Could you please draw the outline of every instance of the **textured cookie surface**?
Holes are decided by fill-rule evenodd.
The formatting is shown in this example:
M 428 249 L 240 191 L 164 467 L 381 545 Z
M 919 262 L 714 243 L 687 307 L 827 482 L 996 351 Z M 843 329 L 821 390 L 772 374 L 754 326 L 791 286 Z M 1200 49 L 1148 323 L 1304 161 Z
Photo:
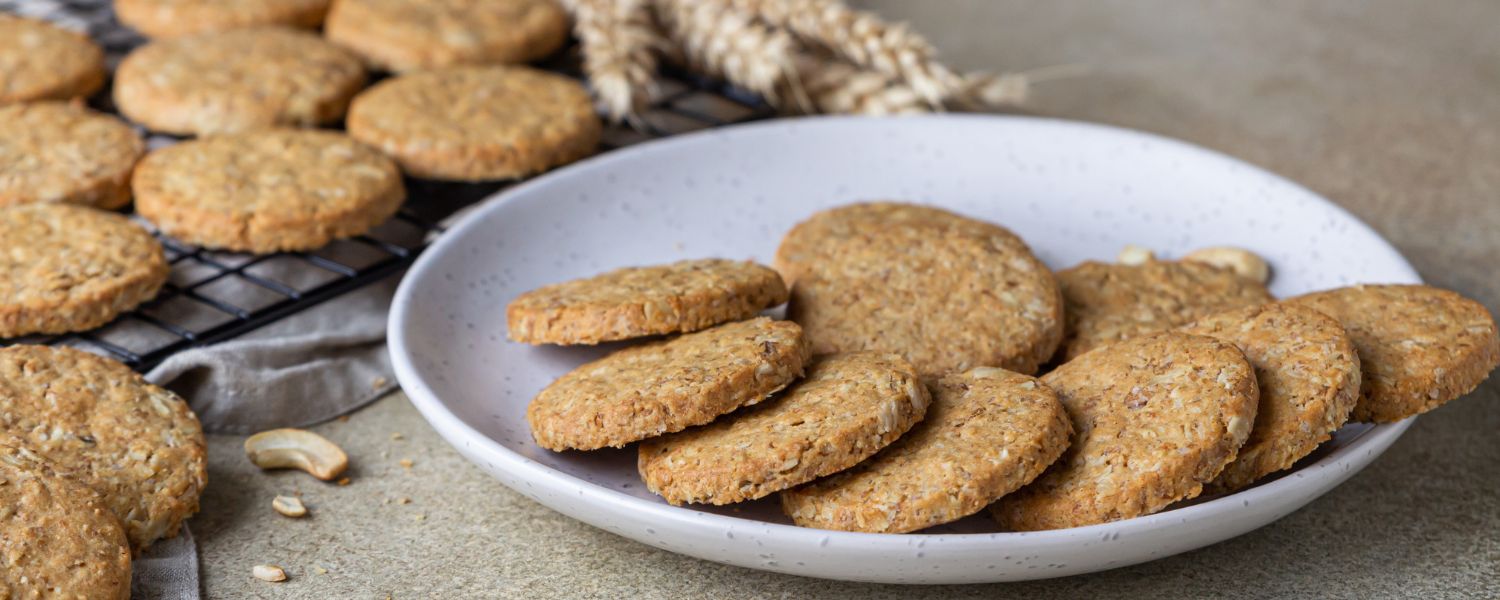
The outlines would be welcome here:
M 4 435 L 0 435 L 0 598 L 74 598 L 127 600 L 130 596 L 131 558 L 129 546 L 118 521 L 93 490 L 71 480 L 38 455 L 14 443 Z
M 197 511 L 200 495 L 206 483 L 206 442 L 198 420 L 181 398 L 148 382 L 124 365 L 73 348 L 18 345 L 0 349 L 0 429 L 20 439 L 27 447 L 102 495 L 105 503 L 123 525 L 132 547 L 141 550 L 160 538 L 176 536 L 182 521 Z
M 603 129 L 585 89 L 569 78 L 524 67 L 470 67 L 410 74 L 381 82 L 355 99 L 346 124 L 351 135 L 394 156 L 405 172 L 416 177 L 472 181 L 520 177 L 574 161 L 593 153 Z
M 704 426 L 644 441 L 639 446 L 639 470 L 649 489 L 673 504 L 695 503 L 726 504 L 759 498 L 853 466 L 896 440 L 924 417 L 930 397 L 909 362 L 895 355 L 865 352 L 830 355 L 815 359 L 805 378 L 774 399 Z
M 721 259 L 697 259 L 656 266 L 623 268 L 593 277 L 549 285 L 521 294 L 507 306 L 508 335 L 512 340 L 535 344 L 589 344 L 658 334 L 695 331 L 724 322 L 748 318 L 762 310 L 786 302 L 788 291 L 776 271 L 754 263 Z
M 115 0 L 113 4 L 116 15 L 121 22 L 150 37 L 173 37 L 269 25 L 282 25 L 307 28 L 314 28 L 321 24 L 329 6 L 329 0 Z
M 114 89 L 115 102 L 126 117 L 159 132 L 186 135 L 233 132 L 283 125 L 309 126 L 336 121 L 342 117 L 352 96 L 365 84 L 364 69 L 355 56 L 312 33 L 283 28 L 256 28 L 156 41 L 134 51 L 123 60 L 117 72 Z
M 1069 360 L 1097 347 L 1147 333 L 1170 329 L 1218 312 L 1266 303 L 1273 300 L 1263 284 L 1236 274 L 1230 270 L 1194 262 L 1149 261 L 1139 265 L 1108 264 L 1090 261 L 1056 273 L 1066 304 L 1066 330 L 1061 357 Z
M 1072 421 L 1074 432 L 1071 446 L 1056 463 L 1031 484 L 999 500 L 992 510 L 1002 526 L 1015 530 L 1061 529 L 1120 520 L 1154 513 L 1179 500 L 1195 497 L 1227 465 L 1247 438 L 1255 418 L 1258 394 L 1254 371 L 1234 346 L 1212 338 L 1175 332 L 1162 332 L 1139 337 L 1084 355 L 1043 376 L 1042 382 L 1057 392 Z
M 88 97 L 101 87 L 106 77 L 103 51 L 84 35 L 63 29 L 44 21 L 0 13 L 0 104 L 44 100 L 63 100 Z
M 0 208 L 0 337 L 13 337 L 33 333 L 59 333 L 96 328 L 154 296 L 170 275 L 161 244 L 147 232 L 121 215 L 75 205 L 43 203 Z
M 130 201 L 129 182 L 133 167 L 145 149 L 144 142 L 129 126 L 115 117 L 95 112 L 71 103 L 44 102 L 0 107 L 0 206 L 37 202 L 65 202 L 113 209 L 122 206 Z
M 504 64 L 529 62 L 549 55 L 562 46 L 568 36 L 568 19 L 555 0 L 337 0 L 329 16 L 326 30 L 330 39 L 356 51 L 371 65 L 384 70 L 400 72 L 463 65 Z
M 1214 314 L 1182 328 L 1183 332 L 1213 337 L 1231 343 L 1240 349 L 1255 370 L 1260 395 L 1256 417 L 1248 439 L 1239 450 L 1237 457 L 1208 487 L 1215 492 L 1227 492 L 1242 488 L 1265 475 L 1291 467 L 1295 462 L 1313 451 L 1347 420 L 1356 403 L 1360 387 L 1360 363 L 1352 342 L 1338 322 L 1312 309 L 1292 304 L 1275 303 Z
M 209 137 L 185 142 L 152 152 L 141 162 L 133 181 L 137 212 L 177 239 L 208 247 L 261 253 L 317 249 L 332 240 L 362 234 L 392 216 L 406 196 L 398 167 L 385 155 L 340 133 L 320 130 L 273 129 Z
M 800 328 L 795 323 L 758 318 L 621 350 L 572 370 L 543 390 L 528 406 L 527 418 L 538 445 L 555 450 L 613 447 L 703 424 L 740 407 L 756 404 L 801 376 L 810 355 Z
M 833 476 L 781 493 L 782 508 L 798 525 L 826 529 L 883 533 L 904 533 L 950 522 L 980 511 L 995 500 L 1027 484 L 1043 472 L 1069 446 L 1071 424 L 1055 393 L 1031 377 L 995 368 L 983 367 L 945 377 L 930 387 L 932 403 L 923 422 L 872 458 Z
M 1483 305 L 1453 292 L 1422 285 L 1363 285 L 1307 294 L 1287 301 L 1321 311 L 1339 321 L 1349 334 L 1358 353 L 1363 373 L 1361 396 L 1350 418 L 1355 422 L 1393 422 L 1428 411 L 1469 392 L 1479 385 L 1500 361 L 1500 339 L 1494 319 Z
M 908 358 L 925 378 L 989 365 L 1031 374 L 1053 353 L 1062 333 L 1062 301 L 1053 275 L 1014 234 L 1003 228 L 930 207 L 884 202 L 848 205 L 819 213 L 789 231 L 777 252 L 776 265 L 792 287 L 788 317 L 803 325 L 816 353 L 865 350 L 895 351 Z

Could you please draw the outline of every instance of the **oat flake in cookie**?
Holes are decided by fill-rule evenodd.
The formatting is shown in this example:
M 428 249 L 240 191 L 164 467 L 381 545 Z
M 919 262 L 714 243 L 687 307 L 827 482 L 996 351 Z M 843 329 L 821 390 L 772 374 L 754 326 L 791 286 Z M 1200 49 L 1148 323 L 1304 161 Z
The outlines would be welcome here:
M 467 65 L 526 63 L 548 56 L 561 47 L 569 34 L 568 17 L 555 0 L 337 0 L 329 14 L 326 30 L 328 38 L 353 50 L 375 68 L 399 72 Z
M 124 122 L 112 116 L 92 111 L 76 103 L 40 102 L 0 107 L 0 206 L 38 202 L 63 202 L 111 209 L 126 205 L 131 198 L 129 185 L 132 169 L 146 148 L 143 140 Z
M 64 29 L 45 21 L 0 13 L 0 105 L 21 102 L 85 98 L 99 89 L 107 79 L 103 51 L 84 35 Z
M 284 25 L 311 29 L 321 25 L 331 0 L 114 0 L 113 6 L 118 19 L 128 26 L 150 37 L 174 37 L 269 25 Z

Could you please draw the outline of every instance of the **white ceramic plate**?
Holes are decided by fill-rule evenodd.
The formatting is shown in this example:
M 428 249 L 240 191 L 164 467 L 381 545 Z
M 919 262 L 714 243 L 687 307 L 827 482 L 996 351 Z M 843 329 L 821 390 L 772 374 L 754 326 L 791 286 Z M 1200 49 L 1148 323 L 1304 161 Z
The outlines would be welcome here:
M 814 211 L 860 199 L 901 199 L 938 205 L 1006 225 L 1026 239 L 1045 262 L 1057 269 L 1088 259 L 1111 260 L 1125 243 L 1145 245 L 1171 257 L 1200 246 L 1231 244 L 1255 250 L 1274 265 L 1273 292 L 1281 296 L 1357 282 L 1417 282 L 1416 272 L 1389 244 L 1350 214 L 1296 184 L 1223 155 L 1161 137 L 1089 124 L 1021 117 L 937 116 L 893 119 L 825 118 L 767 122 L 677 137 L 603 155 L 512 188 L 446 233 L 416 263 L 400 286 L 390 318 L 390 347 L 401 384 L 426 419 L 462 454 L 517 491 L 574 518 L 659 548 L 734 565 L 807 576 L 877 582 L 944 583 L 1025 580 L 1082 573 L 1142 562 L 1225 540 L 1272 522 L 1323 494 L 1368 464 L 1410 425 L 1350 426 L 1287 475 L 1227 497 L 1205 499 L 1151 516 L 1083 528 L 1031 533 L 1001 533 L 982 515 L 915 535 L 887 535 L 833 532 L 792 527 L 770 500 L 723 508 L 672 508 L 645 490 L 635 471 L 635 449 L 555 454 L 533 444 L 523 414 L 528 400 L 555 377 L 611 348 L 540 348 L 507 342 L 504 306 L 514 296 L 533 287 L 622 267 L 701 257 L 751 258 L 769 263 L 782 233 Z

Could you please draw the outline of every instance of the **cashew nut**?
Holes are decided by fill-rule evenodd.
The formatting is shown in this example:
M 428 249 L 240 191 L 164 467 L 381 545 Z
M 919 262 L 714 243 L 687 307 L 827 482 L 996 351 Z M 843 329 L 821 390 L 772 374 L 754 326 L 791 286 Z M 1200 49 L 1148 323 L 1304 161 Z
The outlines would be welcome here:
M 300 499 L 294 496 L 286 496 L 278 495 L 273 500 L 272 505 L 274 510 L 282 515 L 293 518 L 299 518 L 305 516 L 308 512 L 305 506 Z
M 1181 260 L 1189 262 L 1196 262 L 1229 269 L 1241 276 L 1254 280 L 1263 284 L 1269 280 L 1270 272 L 1269 266 L 1262 258 L 1247 250 L 1233 247 L 1210 247 L 1196 250 L 1184 255 Z
M 1155 254 L 1149 249 L 1134 245 L 1126 245 L 1117 256 L 1117 263 L 1129 266 L 1135 266 L 1150 262 L 1155 260 Z
M 252 573 L 254 577 L 263 581 L 272 582 L 281 582 L 287 580 L 287 576 L 285 572 L 281 567 L 273 565 L 257 565 L 252 568 Z
M 321 436 L 308 431 L 296 429 L 277 429 L 251 435 L 245 442 L 245 450 L 251 462 L 262 469 L 294 468 L 304 471 L 319 479 L 326 481 L 336 478 L 345 470 L 348 464 L 347 456 L 340 448 Z

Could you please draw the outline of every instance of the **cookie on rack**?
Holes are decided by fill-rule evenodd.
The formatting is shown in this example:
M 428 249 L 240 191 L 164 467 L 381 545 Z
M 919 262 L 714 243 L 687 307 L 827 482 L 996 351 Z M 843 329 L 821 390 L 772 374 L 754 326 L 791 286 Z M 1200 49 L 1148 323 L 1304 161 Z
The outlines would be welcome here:
M 355 51 L 373 68 L 396 72 L 404 72 L 467 65 L 510 64 L 531 62 L 549 55 L 563 46 L 569 34 L 568 17 L 555 0 L 490 0 L 483 2 L 468 0 L 336 0 L 328 16 L 325 33 L 331 40 Z
M 525 67 L 465 67 L 403 75 L 379 83 L 357 97 L 350 108 L 346 126 L 353 137 L 378 148 L 395 158 L 408 175 L 433 179 L 467 181 L 499 180 L 526 176 L 592 155 L 603 131 L 586 89 L 570 78 Z
M 118 68 L 113 92 L 116 104 L 126 117 L 157 132 L 181 135 L 200 135 L 251 130 L 281 125 L 308 126 L 335 122 L 343 116 L 351 98 L 365 85 L 365 71 L 356 56 L 313 33 L 276 26 L 154 41 L 128 54 Z
M 932 403 L 924 420 L 900 439 L 871 458 L 841 473 L 780 493 L 783 510 L 800 526 L 835 530 L 901 534 L 953 521 L 976 513 L 999 498 L 1031 482 L 1062 454 L 1069 444 L 1072 426 L 1055 393 L 1032 377 L 996 368 L 983 367 L 944 377 L 930 387 Z
M 180 397 L 149 382 L 124 365 L 74 348 L 27 345 L 16 345 L 0 349 L 0 430 L 14 437 L 32 451 L 102 495 L 104 503 L 122 523 L 131 546 L 139 552 L 160 538 L 176 536 L 182 522 L 198 510 L 200 495 L 206 483 L 206 442 L 198 419 Z
M 863 352 L 821 356 L 814 360 L 806 376 L 777 397 L 704 426 L 644 441 L 638 446 L 638 468 L 648 488 L 672 504 L 701 503 L 720 505 L 756 499 L 851 467 L 895 441 L 924 417 L 930 397 L 910 363 L 895 354 Z
M 549 285 L 521 294 L 507 306 L 508 338 L 531 344 L 591 344 L 653 335 L 696 331 L 726 322 L 749 318 L 765 309 L 785 303 L 788 291 L 775 270 L 752 262 L 723 259 L 695 259 L 654 266 L 624 268 L 587 278 Z
M 63 202 L 109 209 L 121 207 L 131 201 L 129 184 L 132 170 L 145 149 L 144 141 L 127 124 L 112 116 L 92 111 L 77 103 L 39 102 L 0 107 L 0 206 L 40 202 Z
M 701 425 L 742 407 L 756 404 L 800 378 L 811 355 L 798 325 L 763 317 L 724 325 L 670 339 L 624 349 L 574 369 L 543 389 L 529 404 L 526 415 L 534 438 L 540 446 L 556 451 L 622 447 L 628 443 Z
M 161 244 L 151 234 L 122 215 L 75 205 L 51 203 L 36 203 L 0 208 L 0 339 L 36 333 L 53 334 L 94 329 L 155 296 L 170 274 Z
M 114 0 L 113 7 L 120 22 L 151 38 L 178 37 L 262 26 L 279 25 L 311 29 L 317 28 L 323 21 L 331 0 Z
M 0 105 L 21 102 L 86 98 L 101 88 L 106 78 L 103 51 L 85 35 L 64 29 L 45 21 L 0 13 Z
M 1433 409 L 1474 390 L 1500 362 L 1500 338 L 1494 318 L 1483 305 L 1454 292 L 1423 285 L 1360 285 L 1306 294 L 1286 301 L 1320 311 L 1339 321 L 1348 332 L 1359 355 L 1363 373 L 1360 398 L 1350 419 L 1354 421 L 1382 423 L 1398 421 Z
M 206 137 L 155 150 L 142 160 L 133 179 L 136 211 L 166 233 L 187 242 L 211 248 L 258 253 L 317 249 L 333 240 L 362 234 L 393 216 L 406 196 L 398 167 L 382 153 L 334 131 L 280 128 Z
M 1001 498 L 992 509 L 997 520 L 1010 530 L 1043 530 L 1085 526 L 1152 514 L 1179 500 L 1193 498 L 1232 461 L 1249 434 L 1257 409 L 1258 390 L 1254 370 L 1232 344 L 1209 337 L 1170 331 L 1139 336 L 1084 355 L 1041 377 L 1044 384 L 1057 392 L 1075 427 L 1071 447 L 1040 477 L 1019 491 Z

